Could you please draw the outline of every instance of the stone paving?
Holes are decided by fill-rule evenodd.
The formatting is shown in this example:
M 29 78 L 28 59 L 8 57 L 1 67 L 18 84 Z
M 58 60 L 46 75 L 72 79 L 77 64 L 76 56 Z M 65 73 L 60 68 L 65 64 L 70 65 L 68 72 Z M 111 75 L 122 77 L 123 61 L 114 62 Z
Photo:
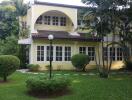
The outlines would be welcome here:
M 91 73 L 85 73 L 71 74 L 67 73 L 63 74 L 58 74 L 60 73 L 53 74 L 57 76 L 63 75 L 66 76 L 72 76 L 70 75 L 77 76 L 81 75 L 84 76 L 88 76 L 86 75 L 93 76 L 98 74 L 99 73 L 95 73 L 89 72 Z M 22 70 L 18 70 L 16 71 L 26 74 L 24 73 L 30 74 L 34 74 L 35 75 L 39 74 L 48 75 L 45 73 L 41 73 L 33 72 L 29 72 L 29 70 L 27 69 L 20 69 Z M 111 72 L 110 74 L 114 75 L 117 74 L 131 74 L 131 72 Z

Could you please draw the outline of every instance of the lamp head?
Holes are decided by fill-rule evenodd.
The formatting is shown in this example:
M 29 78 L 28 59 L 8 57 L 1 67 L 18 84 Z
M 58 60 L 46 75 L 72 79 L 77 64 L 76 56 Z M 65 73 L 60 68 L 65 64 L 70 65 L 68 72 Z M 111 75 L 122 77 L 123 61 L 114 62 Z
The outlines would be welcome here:
M 51 40 L 55 39 L 54 38 L 54 37 L 51 33 L 49 36 L 48 34 L 48 39 Z

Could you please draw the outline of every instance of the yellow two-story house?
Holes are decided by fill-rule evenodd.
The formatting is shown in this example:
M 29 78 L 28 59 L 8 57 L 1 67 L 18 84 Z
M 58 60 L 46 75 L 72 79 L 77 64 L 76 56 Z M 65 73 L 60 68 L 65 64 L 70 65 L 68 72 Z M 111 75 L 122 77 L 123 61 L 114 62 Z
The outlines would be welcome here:
M 101 51 L 101 39 L 95 38 L 89 37 L 91 38 L 86 37 L 86 33 L 77 32 L 76 30 L 78 26 L 78 19 L 77 17 L 78 9 L 82 7 L 87 7 L 85 6 L 73 5 L 53 3 L 45 2 L 35 1 L 28 10 L 27 14 L 24 19 L 25 19 L 25 23 L 26 23 L 30 30 L 30 34 L 28 39 L 19 40 L 19 44 L 26 44 L 30 45 L 29 54 L 29 63 L 32 64 L 39 64 L 42 70 L 46 69 L 45 65 L 46 66 L 49 65 L 50 55 L 50 50 L 48 37 L 51 33 L 54 37 L 53 42 L 52 51 L 53 69 L 58 69 L 69 70 L 74 69 L 74 68 L 71 62 L 71 57 L 76 54 L 83 53 L 89 55 L 90 59 L 91 59 L 90 64 L 86 67 L 89 68 L 94 68 L 96 67 L 96 63 L 99 62 L 98 56 L 99 56 L 98 52 L 100 52 L 100 56 L 102 54 Z M 115 60 L 113 64 L 113 68 L 120 68 L 122 65 L 122 61 L 118 61 L 122 59 L 122 54 L 117 56 L 117 52 L 121 50 L 117 47 L 115 50 Z M 108 51 L 103 51 L 106 52 Z

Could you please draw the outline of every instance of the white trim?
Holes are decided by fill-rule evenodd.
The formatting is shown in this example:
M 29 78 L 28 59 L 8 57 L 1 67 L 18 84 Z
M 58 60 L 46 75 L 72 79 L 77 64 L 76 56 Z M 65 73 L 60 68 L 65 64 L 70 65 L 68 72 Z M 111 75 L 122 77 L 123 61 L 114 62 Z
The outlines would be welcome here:
M 65 47 L 70 47 L 71 49 L 71 57 L 72 55 L 72 46 L 68 45 L 59 45 L 55 44 L 57 45 L 53 45 L 53 62 L 72 62 L 70 61 L 65 61 Z M 40 62 L 38 63 L 45 62 L 50 62 L 48 61 L 47 60 L 47 46 L 50 46 L 46 44 L 44 45 L 40 44 L 42 45 L 35 45 L 35 58 L 36 62 Z M 37 47 L 40 46 L 44 46 L 44 61 L 37 61 Z M 56 47 L 58 46 L 62 47 L 62 61 L 56 61 Z

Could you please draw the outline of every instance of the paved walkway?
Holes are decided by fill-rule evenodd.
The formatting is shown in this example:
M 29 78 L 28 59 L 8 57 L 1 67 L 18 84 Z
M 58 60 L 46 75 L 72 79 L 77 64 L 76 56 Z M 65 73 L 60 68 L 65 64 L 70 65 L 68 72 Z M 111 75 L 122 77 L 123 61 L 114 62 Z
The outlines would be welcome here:
M 91 76 L 98 75 L 98 73 L 94 73 L 90 72 L 88 73 L 77 73 L 73 74 L 75 73 L 71 74 L 73 73 L 68 73 L 60 74 L 62 73 L 58 74 L 60 73 L 56 73 L 53 75 L 60 76 L 62 75 L 67 76 L 72 76 L 70 75 L 77 76 L 82 75 L 83 76 L 87 76 L 87 75 Z M 16 71 L 26 74 L 25 73 L 29 74 L 33 74 L 37 75 L 38 74 L 47 75 L 47 73 L 41 73 L 33 72 L 29 72 L 29 70 L 27 69 L 21 69 Z M 117 74 L 132 74 L 131 72 L 111 72 L 110 74 L 114 75 Z

